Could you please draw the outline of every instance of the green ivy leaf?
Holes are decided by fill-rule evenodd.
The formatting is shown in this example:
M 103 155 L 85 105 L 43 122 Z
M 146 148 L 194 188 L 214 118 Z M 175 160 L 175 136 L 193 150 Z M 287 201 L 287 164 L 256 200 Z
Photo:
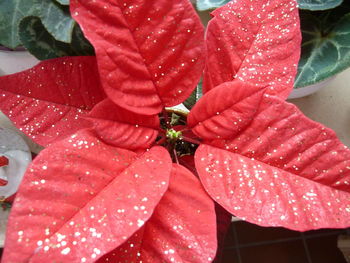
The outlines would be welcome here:
M 299 7 L 300 9 L 315 10 L 324 10 L 334 8 L 338 6 L 342 3 L 343 0 L 298 0 Z
M 62 5 L 69 5 L 69 0 L 55 0 Z
M 11 48 L 15 48 L 21 44 L 18 33 L 18 26 L 22 19 L 29 16 L 35 16 L 40 17 L 48 32 L 50 32 L 56 40 L 69 43 L 71 40 L 72 31 L 75 23 L 70 15 L 68 6 L 62 6 L 52 0 L 0 0 L 0 43 L 5 46 Z
M 301 12 L 301 20 L 303 39 L 301 56 L 298 67 L 298 73 L 295 82 L 295 87 L 303 87 L 323 80 L 344 70 L 350 66 L 350 5 L 343 5 L 340 7 L 329 11 L 317 12 L 305 11 Z
M 198 84 L 197 86 L 192 93 L 187 99 L 187 100 L 183 102 L 183 103 L 187 109 L 191 110 L 192 108 L 199 99 L 203 96 L 202 87 L 202 79 Z
M 222 6 L 230 1 L 231 0 L 197 0 L 197 9 L 200 11 L 208 10 L 210 9 L 214 9 L 218 7 Z
M 81 45 L 82 41 L 87 41 L 83 37 L 80 28 L 77 27 L 74 29 L 72 43 L 70 44 L 58 41 L 49 34 L 38 17 L 30 16 L 25 18 L 20 22 L 19 27 L 20 40 L 28 51 L 40 60 L 52 59 L 53 58 L 65 56 L 86 55 L 93 55 L 93 50 L 91 46 L 88 49 L 89 44 L 85 43 Z M 89 51 L 92 52 L 92 54 L 89 54 Z

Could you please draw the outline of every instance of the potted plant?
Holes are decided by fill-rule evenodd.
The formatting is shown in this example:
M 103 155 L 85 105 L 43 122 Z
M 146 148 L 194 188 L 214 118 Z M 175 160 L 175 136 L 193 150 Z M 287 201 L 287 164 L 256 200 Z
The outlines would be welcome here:
M 281 226 L 300 231 L 325 227 L 342 228 L 350 225 L 349 216 L 350 210 L 348 181 L 350 160 L 350 152 L 329 129 L 308 119 L 294 106 L 284 101 L 293 88 L 301 40 L 297 3 L 289 0 L 267 1 L 234 1 L 216 10 L 204 34 L 204 29 L 188 0 L 167 1 L 157 0 L 116 2 L 111 0 L 95 1 L 71 0 L 70 11 L 95 49 L 96 57 L 63 57 L 44 61 L 30 70 L 0 78 L 0 108 L 25 132 L 45 148 L 35 159 L 26 172 L 11 212 L 3 262 L 44 262 L 48 259 L 61 262 L 187 262 L 210 262 L 215 259 L 217 247 L 216 203 L 229 213 L 261 226 Z M 204 95 L 191 110 L 185 124 L 164 109 L 185 101 L 196 87 L 202 74 Z M 190 150 L 183 154 L 182 148 Z
M 350 6 L 348 1 L 337 0 L 335 1 L 310 1 L 298 0 L 301 18 L 302 44 L 301 58 L 298 64 L 298 73 L 295 82 L 295 88 L 288 98 L 299 98 L 310 94 L 327 85 L 336 75 L 350 66 L 350 36 L 349 32 L 350 24 Z M 196 7 L 201 11 L 214 9 L 225 4 L 229 0 L 197 0 Z

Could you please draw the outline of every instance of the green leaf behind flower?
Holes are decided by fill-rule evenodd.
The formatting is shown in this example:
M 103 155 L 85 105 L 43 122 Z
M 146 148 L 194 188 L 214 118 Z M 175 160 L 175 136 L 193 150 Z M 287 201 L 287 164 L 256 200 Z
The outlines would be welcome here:
M 212 9 L 214 9 L 223 5 L 229 2 L 231 0 L 197 0 L 197 9 L 201 11 Z
M 305 11 L 301 12 L 301 19 L 303 39 L 302 46 L 302 55 L 298 67 L 298 73 L 295 82 L 295 87 L 303 87 L 321 81 L 342 71 L 349 67 L 350 67 L 350 4 L 342 4 L 344 5 L 330 11 L 316 12 Z
M 202 88 L 202 79 L 198 84 L 197 86 L 192 93 L 187 99 L 187 100 L 183 102 L 186 108 L 190 110 L 195 104 L 203 95 Z
M 70 44 L 58 41 L 50 35 L 43 25 L 40 19 L 37 17 L 30 16 L 23 19 L 19 26 L 20 39 L 23 44 L 27 50 L 40 60 L 44 60 L 49 59 L 66 56 L 85 55 L 93 55 L 93 49 L 89 43 L 86 40 L 82 34 L 80 28 L 77 27 L 74 29 L 72 43 Z
M 334 8 L 338 6 L 342 3 L 343 0 L 298 0 L 299 7 L 300 9 L 317 10 L 324 10 Z
M 38 15 L 42 21 L 43 24 L 47 30 L 56 40 L 68 43 L 72 42 L 71 41 L 72 33 L 75 23 L 75 21 L 71 18 L 68 6 L 63 6 L 54 1 L 50 0 L 34 0 L 34 5 L 37 5 L 39 11 Z
M 69 5 L 69 0 L 55 0 L 62 5 Z
M 71 41 L 72 32 L 75 24 L 74 20 L 71 18 L 68 6 L 63 6 L 52 0 L 0 0 L 0 44 L 13 49 L 21 45 L 18 27 L 23 18 L 30 16 L 35 16 L 40 18 L 47 31 L 57 40 L 68 43 Z
M 38 6 L 33 4 L 33 0 L 0 0 L 0 43 L 5 46 L 9 48 L 14 48 L 18 47 L 21 43 L 18 34 L 18 24 L 23 18 L 29 14 L 38 14 Z

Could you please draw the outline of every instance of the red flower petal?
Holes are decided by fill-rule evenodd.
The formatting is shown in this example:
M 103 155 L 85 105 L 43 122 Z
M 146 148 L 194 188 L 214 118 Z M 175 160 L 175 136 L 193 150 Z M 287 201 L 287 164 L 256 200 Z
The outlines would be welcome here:
M 92 119 L 91 120 L 95 128 L 95 131 L 99 138 L 108 144 L 118 147 L 125 148 L 131 150 L 145 149 L 150 147 L 151 145 L 156 139 L 158 133 L 159 123 L 159 119 L 157 115 L 148 116 L 137 114 L 121 108 L 108 99 L 105 99 L 93 108 L 93 109 L 89 115 Z
M 89 123 L 80 117 L 86 114 L 94 105 L 105 97 L 104 93 L 100 87 L 99 79 L 95 57 L 66 57 L 42 62 L 31 69 L 15 74 L 0 77 L 0 109 L 4 113 L 15 123 L 18 128 L 29 136 L 36 142 L 44 146 L 73 133 L 84 127 L 88 127 Z
M 234 127 L 241 132 L 230 139 L 226 139 L 207 141 L 213 147 L 206 145 L 200 147 L 196 153 L 196 166 L 205 187 L 212 197 L 230 212 L 251 222 L 266 226 L 282 226 L 297 230 L 306 230 L 324 227 L 331 228 L 341 228 L 350 226 L 350 150 L 339 141 L 333 131 L 308 119 L 294 106 L 276 98 L 266 97 L 261 100 L 254 118 L 247 127 L 241 128 L 239 124 Z M 232 119 L 226 118 L 226 124 L 231 123 Z
M 110 251 L 124 242 L 148 220 L 167 188 L 171 169 L 171 160 L 166 151 L 161 147 L 156 147 L 138 157 L 130 151 L 106 145 L 97 139 L 88 130 L 83 130 L 63 141 L 52 145 L 43 151 L 36 158 L 26 175 L 18 193 L 10 218 L 7 234 L 6 246 L 3 257 L 4 262 L 46 262 L 48 258 L 52 261 L 63 262 L 80 262 L 85 257 L 87 262 L 94 262 L 100 256 Z
M 187 118 L 189 127 L 191 127 L 194 133 L 203 139 L 232 138 L 248 125 L 254 116 L 256 108 L 260 101 L 263 90 L 255 86 L 237 79 L 231 82 L 227 82 L 222 84 L 213 90 L 204 95 L 197 103 L 191 111 Z
M 137 113 L 150 115 L 159 113 L 164 106 L 172 106 L 178 104 L 187 98 L 198 83 L 203 67 L 203 53 L 204 47 L 203 34 L 203 27 L 192 6 L 188 0 L 136 0 L 117 1 L 105 0 L 95 1 L 75 0 L 70 3 L 72 16 L 80 23 L 86 36 L 94 46 L 97 55 L 100 73 L 104 88 L 110 99 L 121 107 Z
M 268 90 L 269 94 L 275 94 L 285 99 L 293 87 L 293 82 L 296 72 L 296 66 L 299 59 L 301 38 L 297 5 L 296 1 L 285 0 L 261 1 L 239 0 L 241 1 L 233 1 L 213 12 L 214 18 L 209 22 L 206 35 L 207 39 L 207 63 L 205 72 L 204 87 L 205 92 L 222 83 L 236 78 L 258 84 L 262 87 L 270 86 Z
M 204 190 L 199 181 L 190 171 L 179 165 L 173 164 L 172 174 L 168 190 L 156 208 L 154 213 L 148 222 L 126 242 L 123 245 L 101 259 L 97 262 L 123 262 L 127 263 L 132 262 L 187 262 L 196 263 L 211 262 L 215 256 L 217 243 L 216 238 L 216 221 L 214 203 Z

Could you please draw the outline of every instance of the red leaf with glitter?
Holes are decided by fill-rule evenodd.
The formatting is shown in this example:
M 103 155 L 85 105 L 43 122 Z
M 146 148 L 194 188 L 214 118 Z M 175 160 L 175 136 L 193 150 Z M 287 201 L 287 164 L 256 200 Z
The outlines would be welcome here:
M 95 1 L 71 0 L 70 5 L 72 14 L 82 27 L 85 35 L 95 47 L 101 77 L 104 89 L 111 100 L 121 107 L 137 113 L 150 115 L 159 113 L 164 106 L 172 106 L 180 103 L 188 97 L 197 84 L 202 73 L 204 44 L 203 37 L 203 27 L 189 0 L 137 0 L 115 1 L 107 0 Z
M 233 1 L 222 7 L 216 10 L 211 14 L 215 17 L 208 24 L 206 37 L 207 39 L 207 61 L 204 82 L 204 91 L 207 91 L 224 82 L 230 81 L 236 78 L 256 84 L 262 87 L 267 87 L 269 94 L 275 94 L 285 99 L 293 87 L 293 81 L 296 74 L 298 60 L 300 55 L 300 46 L 301 38 L 297 5 L 296 1 L 285 0 L 259 1 L 241 0 L 239 1 Z
M 157 115 L 147 116 L 133 113 L 118 106 L 108 99 L 106 99 L 95 106 L 89 115 L 91 118 L 92 123 L 99 138 L 108 144 L 119 147 L 131 150 L 145 149 L 150 147 L 155 140 L 157 136 L 160 123 Z
M 126 242 L 123 245 L 99 260 L 98 262 L 164 262 L 189 262 L 196 263 L 211 262 L 215 256 L 217 243 L 216 238 L 216 221 L 214 203 L 204 190 L 198 179 L 188 170 L 182 166 L 174 164 L 168 190 L 156 208 L 154 213 L 148 222 Z
M 3 262 L 45 262 L 49 257 L 51 261 L 64 262 L 93 262 L 99 257 L 109 252 L 120 245 L 137 231 L 151 216 L 155 207 L 167 189 L 171 170 L 171 160 L 164 148 L 160 147 L 155 147 L 139 156 L 130 151 L 107 145 L 97 139 L 90 130 L 82 130 L 60 142 L 54 144 L 41 152 L 30 166 L 19 190 L 9 221 L 6 239 L 6 246 L 3 257 Z
M 66 57 L 44 61 L 31 69 L 15 74 L 0 77 L 0 109 L 5 114 L 13 121 L 18 128 L 29 136 L 36 142 L 44 146 L 73 133 L 81 128 L 88 127 L 90 123 L 80 117 L 85 115 L 94 105 L 105 97 L 104 93 L 100 87 L 99 79 L 95 57 Z
M 236 120 L 234 114 L 226 116 L 220 121 L 232 126 L 232 138 L 208 140 L 197 151 L 195 156 L 196 168 L 206 189 L 215 200 L 233 214 L 246 220 L 264 226 L 280 226 L 302 231 L 324 227 L 329 228 L 342 228 L 350 225 L 350 192 L 349 188 L 350 180 L 350 150 L 340 142 L 333 131 L 305 117 L 296 107 L 277 98 L 265 95 L 256 103 L 258 107 L 248 122 L 242 121 L 232 125 Z
M 205 140 L 221 138 L 231 138 L 238 134 L 241 130 L 249 124 L 254 116 L 256 109 L 261 99 L 261 94 L 264 92 L 260 88 L 237 79 L 231 82 L 224 83 L 209 92 L 198 101 L 188 116 L 188 126 L 191 127 L 193 132 L 200 137 Z

